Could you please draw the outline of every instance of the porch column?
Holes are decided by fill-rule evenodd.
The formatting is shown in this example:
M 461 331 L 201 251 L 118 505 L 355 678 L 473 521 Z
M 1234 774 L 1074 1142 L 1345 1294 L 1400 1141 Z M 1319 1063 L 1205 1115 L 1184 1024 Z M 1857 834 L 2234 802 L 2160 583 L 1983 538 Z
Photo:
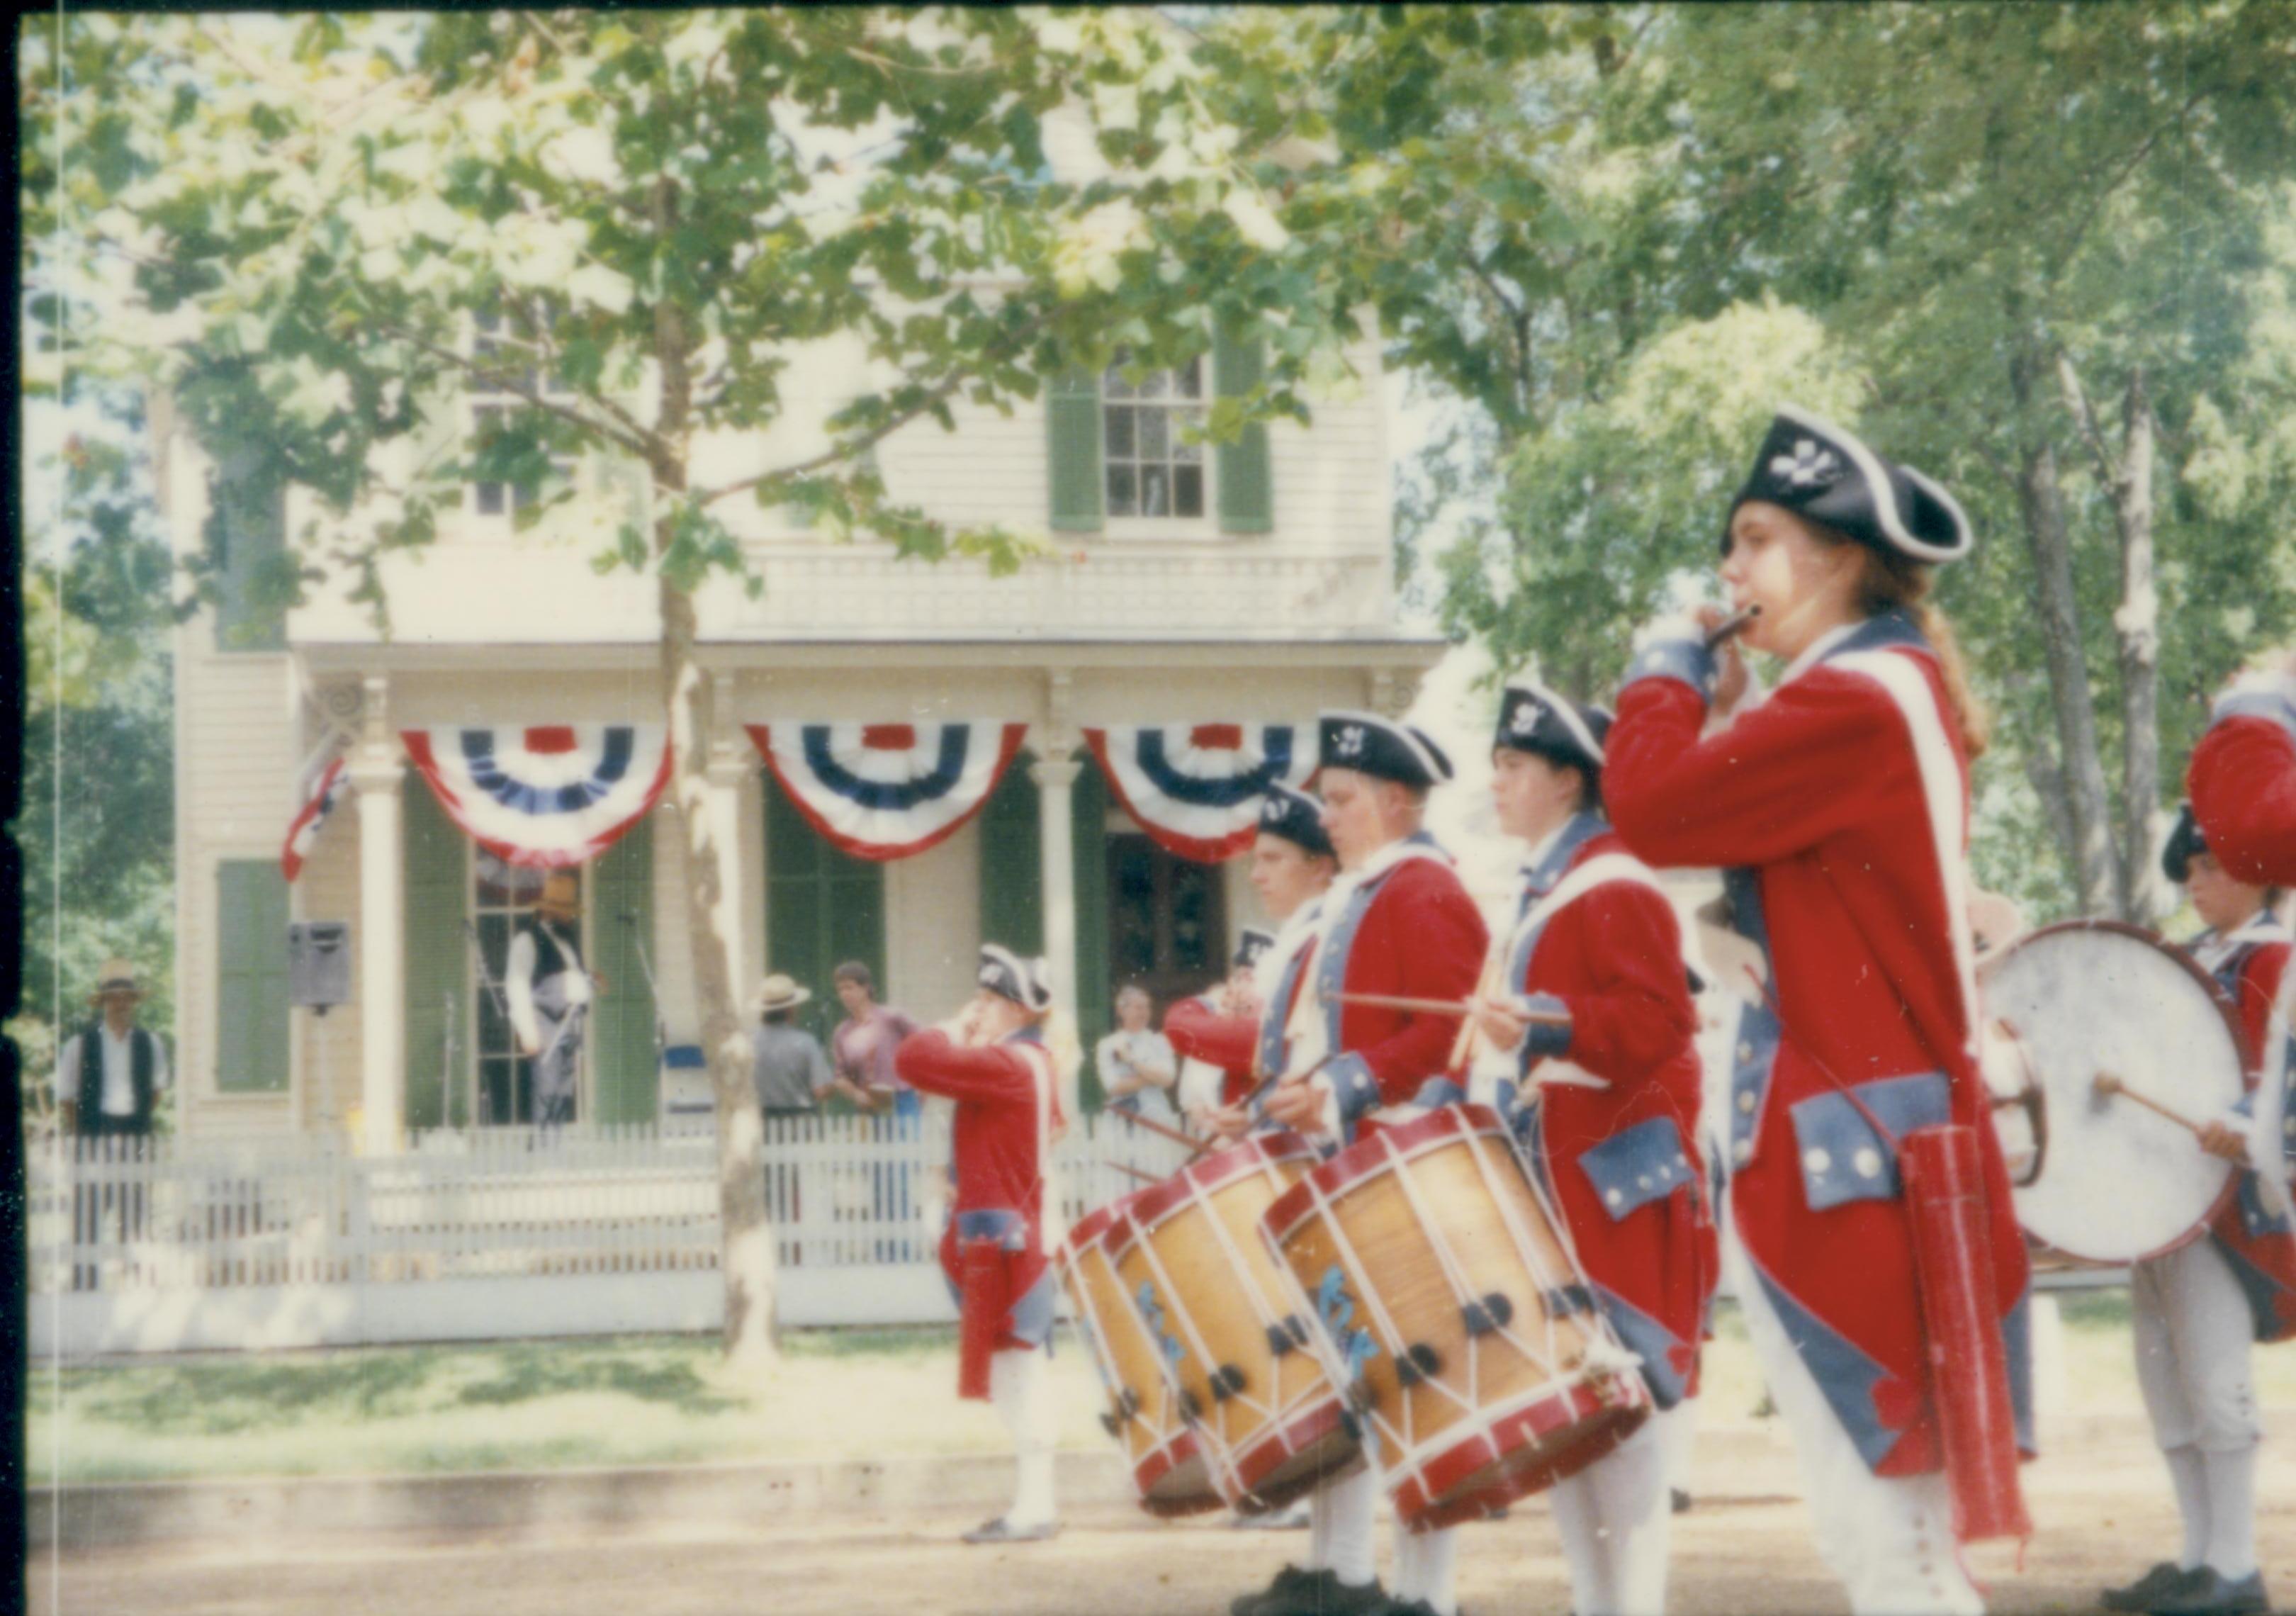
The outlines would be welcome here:
M 364 733 L 347 773 L 357 792 L 360 833 L 360 993 L 361 997 L 363 1146 L 370 1154 L 391 1153 L 403 1146 L 405 1061 L 404 896 L 401 812 L 402 767 L 397 738 L 388 724 L 388 679 L 372 676 L 364 682 Z
M 1071 792 L 1081 766 L 1061 736 L 1049 737 L 1045 758 L 1030 766 L 1030 777 L 1038 788 L 1045 951 L 1052 972 L 1055 1004 L 1073 1029 L 1077 1021 L 1077 947 Z

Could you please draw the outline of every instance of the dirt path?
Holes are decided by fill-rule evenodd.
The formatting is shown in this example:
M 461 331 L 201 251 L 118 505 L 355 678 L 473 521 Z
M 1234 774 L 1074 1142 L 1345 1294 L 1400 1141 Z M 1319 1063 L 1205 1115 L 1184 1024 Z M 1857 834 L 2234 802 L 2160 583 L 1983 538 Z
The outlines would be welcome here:
M 1056 1542 L 1005 1550 L 971 1549 L 955 1540 L 972 1515 L 787 1517 L 746 1535 L 658 1522 L 637 1532 L 445 1538 L 370 1537 L 288 1543 L 254 1558 L 237 1548 L 101 1551 L 56 1563 L 37 1554 L 26 1570 L 32 1612 L 68 1616 L 270 1616 L 307 1612 L 351 1616 L 848 1616 L 882 1611 L 988 1616 L 1213 1616 L 1305 1546 L 1305 1534 L 1238 1531 L 1215 1521 L 1160 1525 L 1118 1503 L 1077 1500 Z M 2099 1586 L 2130 1577 L 2175 1543 L 2173 1513 L 2156 1456 L 2141 1444 L 2123 1440 L 2069 1449 L 2026 1472 L 2038 1534 L 2021 1574 L 2001 1553 L 1984 1562 L 1997 1612 L 2088 1611 Z M 1841 1611 L 1841 1597 L 1811 1548 L 1789 1456 L 1779 1449 L 1721 1477 L 1701 1475 L 1702 1502 L 1677 1524 L 1672 1612 L 1682 1616 L 1763 1611 L 1799 1616 Z M 1469 1528 L 1462 1561 L 1462 1600 L 1472 1616 L 1565 1611 L 1567 1579 L 1544 1507 L 1534 1501 L 1505 1521 Z M 2296 1454 L 2269 1448 L 2259 1483 L 2261 1549 L 2284 1595 L 2296 1593 Z

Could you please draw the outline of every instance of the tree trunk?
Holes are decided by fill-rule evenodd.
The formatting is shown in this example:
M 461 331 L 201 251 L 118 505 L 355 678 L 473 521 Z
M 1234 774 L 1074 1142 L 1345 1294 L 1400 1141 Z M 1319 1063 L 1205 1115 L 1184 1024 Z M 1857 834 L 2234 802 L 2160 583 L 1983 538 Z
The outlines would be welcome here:
M 2022 523 L 2032 552 L 2038 598 L 2038 616 L 2058 735 L 2062 780 L 2073 840 L 2066 849 L 2082 914 L 2098 915 L 2113 908 L 2119 883 L 2108 793 L 2081 645 L 2072 570 L 2070 531 L 2062 502 L 2055 450 L 2044 431 L 2033 430 L 2021 450 L 2017 486 Z
M 701 1027 L 716 1103 L 725 1310 L 722 1343 L 728 1361 L 750 1369 L 772 1365 L 776 1357 L 774 1237 L 764 1197 L 762 1118 L 750 1070 L 750 1050 L 738 1015 L 730 962 L 731 928 L 737 924 L 737 894 L 729 890 L 709 803 L 709 720 L 707 682 L 695 660 L 696 616 L 692 597 L 664 582 L 660 586 L 663 688 L 674 753 L 673 800 L 680 822 L 687 876 L 687 922 Z
M 2141 369 L 2132 369 L 2123 395 L 2121 443 L 2117 455 L 2107 447 L 2069 357 L 2060 364 L 2068 392 L 2088 439 L 2114 514 L 2120 559 L 2120 603 L 2115 617 L 2124 735 L 2120 882 L 2123 918 L 2149 926 L 2173 907 L 2152 855 L 2160 840 L 2158 690 L 2159 603 L 2154 560 L 2152 488 L 2154 426 Z
M 765 1201 L 762 1116 L 752 1079 L 750 1049 L 740 1021 L 730 963 L 739 895 L 729 890 L 709 804 L 708 768 L 712 719 L 705 679 L 696 660 L 697 617 L 692 596 L 662 577 L 659 585 L 662 692 L 674 754 L 673 800 L 680 822 L 687 876 L 687 923 L 701 1030 L 716 1103 L 724 1300 L 723 1344 L 727 1363 L 753 1374 L 777 1361 L 774 1239 Z M 685 452 L 693 400 L 693 337 L 681 307 L 667 297 L 655 306 L 653 349 L 660 376 L 658 437 L 662 445 L 649 467 L 657 489 L 679 496 L 688 488 Z M 679 198 L 673 180 L 658 180 L 648 202 L 653 226 L 665 240 L 674 228 Z M 674 524 L 666 514 L 655 521 L 657 561 L 670 548 Z

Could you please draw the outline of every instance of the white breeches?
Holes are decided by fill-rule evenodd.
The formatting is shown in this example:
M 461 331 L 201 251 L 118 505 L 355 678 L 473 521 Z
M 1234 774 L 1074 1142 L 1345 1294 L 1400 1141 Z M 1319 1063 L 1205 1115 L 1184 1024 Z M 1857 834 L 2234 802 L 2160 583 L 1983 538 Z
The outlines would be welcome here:
M 1671 1514 L 1668 1469 L 1671 1425 L 1687 1420 L 1693 1404 L 1687 1400 L 1672 1410 L 1656 1414 L 1616 1449 L 1551 1489 L 1551 1505 L 1570 1573 L 1574 1616 L 1661 1616 L 1665 1603 Z
M 2253 1447 L 2260 1436 L 2251 1367 L 2254 1323 L 2249 1303 L 2225 1256 L 2206 1235 L 2175 1251 L 2133 1265 L 2130 1287 L 2137 1378 L 2158 1444 L 2165 1451 L 2191 1446 L 2203 1452 L 2227 1452 Z

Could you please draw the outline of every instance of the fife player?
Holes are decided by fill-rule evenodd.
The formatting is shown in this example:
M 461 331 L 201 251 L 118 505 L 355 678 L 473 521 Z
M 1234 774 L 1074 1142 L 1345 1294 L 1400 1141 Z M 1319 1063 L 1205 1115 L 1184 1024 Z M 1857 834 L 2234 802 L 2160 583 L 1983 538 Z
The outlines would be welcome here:
M 896 1051 L 897 1072 L 913 1088 L 955 1101 L 953 1134 L 955 1204 L 939 1257 L 961 1311 L 960 1398 L 989 1400 L 1013 1437 L 1018 1479 L 1013 1504 L 1003 1514 L 964 1536 L 969 1544 L 1041 1541 L 1057 1534 L 1054 1480 L 1057 1412 L 1047 1371 L 1057 1288 L 1046 1255 L 1044 1225 L 1050 1143 L 1062 1128 L 1062 1079 L 1040 1028 L 1054 1002 L 1043 960 L 1025 960 L 993 943 L 980 949 L 976 995 L 950 1023 L 914 1032 Z

